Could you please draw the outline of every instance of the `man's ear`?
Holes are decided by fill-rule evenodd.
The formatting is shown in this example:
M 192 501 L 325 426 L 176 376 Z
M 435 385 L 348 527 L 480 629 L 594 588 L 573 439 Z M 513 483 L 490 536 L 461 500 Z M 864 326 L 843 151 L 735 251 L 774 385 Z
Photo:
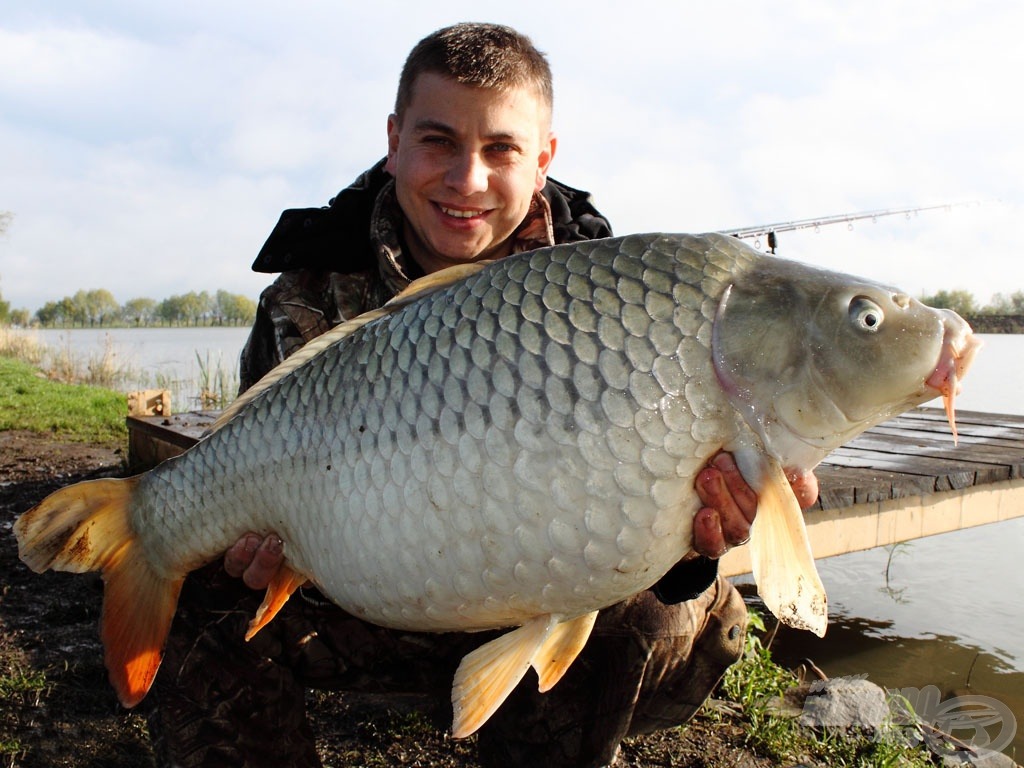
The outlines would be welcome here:
M 539 192 L 546 184 L 548 172 L 555 155 L 557 147 L 557 137 L 553 132 L 548 134 L 546 141 L 541 143 L 541 149 L 538 159 L 538 167 L 535 191 Z
M 387 121 L 387 135 L 388 149 L 385 169 L 394 177 L 398 151 L 400 128 L 398 118 L 396 114 L 389 114 Z

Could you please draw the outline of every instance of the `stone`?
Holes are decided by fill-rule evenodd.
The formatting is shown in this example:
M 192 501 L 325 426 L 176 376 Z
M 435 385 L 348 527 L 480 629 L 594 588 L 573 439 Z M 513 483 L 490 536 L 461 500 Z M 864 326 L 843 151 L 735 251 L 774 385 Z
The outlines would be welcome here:
M 870 735 L 878 733 L 888 721 L 890 710 L 886 692 L 879 686 L 863 678 L 853 677 L 845 677 L 816 682 L 810 687 L 798 722 L 805 727 L 846 731 L 858 730 Z
M 960 753 L 956 756 L 944 756 L 942 760 L 942 768 L 963 768 L 968 765 L 974 768 L 1020 768 L 1016 762 L 1005 754 L 991 751 L 981 751 L 976 755 Z

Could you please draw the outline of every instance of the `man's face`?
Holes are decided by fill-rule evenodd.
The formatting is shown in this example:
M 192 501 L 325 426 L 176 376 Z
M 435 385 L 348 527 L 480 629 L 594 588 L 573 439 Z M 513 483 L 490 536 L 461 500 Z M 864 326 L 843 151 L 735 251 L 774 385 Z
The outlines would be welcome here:
M 557 141 L 550 131 L 550 112 L 532 88 L 518 88 L 506 92 L 466 86 L 431 72 L 416 78 L 412 100 L 399 124 L 394 114 L 388 120 L 388 154 L 386 169 L 395 177 L 397 198 L 406 218 L 405 239 L 413 257 L 427 273 L 455 264 L 509 255 L 512 244 L 511 236 L 527 214 L 534 193 L 544 186 Z

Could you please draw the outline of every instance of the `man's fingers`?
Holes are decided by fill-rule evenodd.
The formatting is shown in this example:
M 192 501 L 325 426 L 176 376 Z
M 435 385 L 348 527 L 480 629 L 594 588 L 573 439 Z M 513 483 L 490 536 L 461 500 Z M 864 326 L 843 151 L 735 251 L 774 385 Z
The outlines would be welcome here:
M 714 457 L 710 465 L 699 473 L 696 480 L 696 489 L 703 505 L 694 520 L 694 548 L 704 556 L 714 558 L 721 557 L 730 547 L 745 543 L 749 539 L 751 523 L 756 513 L 757 497 L 744 480 L 731 456 L 725 452 Z
M 698 512 L 693 521 L 693 529 L 694 549 L 702 555 L 709 558 L 716 559 L 724 555 L 728 550 L 728 546 L 723 535 L 719 515 L 716 510 L 704 506 Z
M 711 465 L 721 473 L 725 484 L 725 494 L 736 508 L 741 512 L 748 522 L 752 522 L 756 514 L 758 501 L 756 494 L 747 483 L 740 472 L 731 454 L 727 453 L 720 453 L 713 458 Z M 713 503 L 708 506 L 715 506 Z
M 248 533 L 236 542 L 226 553 L 224 559 L 224 569 L 231 577 L 241 577 L 246 585 L 253 589 L 265 589 L 279 568 L 283 560 L 283 543 L 279 537 L 273 534 L 264 538 L 254 533 Z
M 243 582 L 252 589 L 261 590 L 266 588 L 282 564 L 283 558 L 283 541 L 277 536 L 272 534 L 263 540 L 255 551 L 251 564 L 244 571 L 242 575 Z
M 813 472 L 787 472 L 787 476 L 801 509 L 808 509 L 816 502 L 819 493 L 818 482 L 816 477 Z
M 226 553 L 224 559 L 224 569 L 230 576 L 238 578 L 242 576 L 246 568 L 251 564 L 256 552 L 262 541 L 261 537 L 253 533 L 245 535 L 232 546 Z

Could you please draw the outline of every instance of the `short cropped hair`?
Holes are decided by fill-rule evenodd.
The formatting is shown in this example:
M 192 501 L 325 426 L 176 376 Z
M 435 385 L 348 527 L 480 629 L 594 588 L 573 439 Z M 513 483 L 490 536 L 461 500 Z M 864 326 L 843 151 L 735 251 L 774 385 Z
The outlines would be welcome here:
M 533 86 L 550 111 L 553 105 L 553 91 L 551 71 L 545 55 L 536 49 L 528 37 L 506 26 L 481 23 L 461 23 L 438 30 L 421 40 L 412 50 L 406 60 L 400 77 L 394 112 L 400 122 L 413 97 L 413 87 L 418 76 L 425 73 L 432 73 L 451 78 L 464 85 L 501 90 L 526 86 Z

